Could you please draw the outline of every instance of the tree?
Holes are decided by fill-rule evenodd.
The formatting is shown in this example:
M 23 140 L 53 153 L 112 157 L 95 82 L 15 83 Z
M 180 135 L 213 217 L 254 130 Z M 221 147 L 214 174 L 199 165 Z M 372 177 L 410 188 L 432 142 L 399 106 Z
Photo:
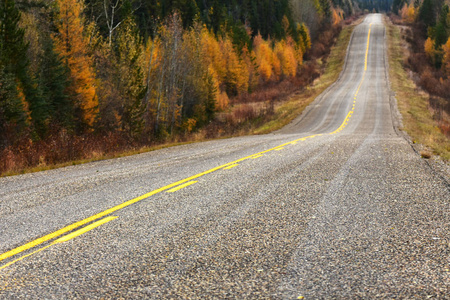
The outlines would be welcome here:
M 300 38 L 299 45 L 301 47 L 302 53 L 306 53 L 311 47 L 311 40 L 309 30 L 307 26 L 303 23 L 299 24 L 298 22 L 297 25 L 297 30 L 301 39 Z
M 400 10 L 404 5 L 404 4 L 408 4 L 406 0 L 393 0 L 392 9 L 394 13 L 398 14 Z
M 70 129 L 74 127 L 74 121 L 73 117 L 74 111 L 74 106 L 71 98 L 65 93 L 69 85 L 68 70 L 64 65 L 61 59 L 54 50 L 54 45 L 52 39 L 49 38 L 44 40 L 43 45 L 43 54 L 41 60 L 39 79 L 39 85 L 43 96 L 46 100 L 48 113 L 52 123 Z
M 272 79 L 273 73 L 273 52 L 268 41 L 265 41 L 259 33 L 254 39 L 254 43 L 253 48 L 255 52 L 256 56 L 256 63 L 257 63 L 260 76 L 262 82 L 267 82 Z
M 145 93 L 145 89 L 143 69 L 144 61 L 144 53 L 142 43 L 137 30 L 135 21 L 131 16 L 124 20 L 122 25 L 118 30 L 115 42 L 115 75 L 118 86 L 118 90 L 121 96 L 121 109 L 120 113 L 121 117 L 122 129 L 126 130 L 132 137 L 137 137 L 143 132 L 144 122 L 143 118 L 144 114 L 144 106 L 143 101 Z
M 27 80 L 27 68 L 28 62 L 26 54 L 27 46 L 24 42 L 24 30 L 19 27 L 20 13 L 16 7 L 13 0 L 1 0 L 0 3 L 0 132 L 0 146 L 7 143 L 6 138 L 3 134 L 8 126 L 12 126 L 17 129 L 22 128 L 25 124 L 25 113 L 24 111 L 26 103 L 21 99 L 19 91 L 23 89 L 23 80 Z
M 401 16 L 404 22 L 413 23 L 415 20 L 415 16 L 416 14 L 415 9 L 413 4 L 407 5 L 409 4 L 405 3 L 400 13 Z
M 83 8 L 82 4 L 76 0 L 56 0 L 57 7 L 56 22 L 57 34 L 53 35 L 55 46 L 55 50 L 60 56 L 69 73 L 70 83 L 67 89 L 68 96 L 73 97 L 79 121 L 89 127 L 93 126 L 98 110 L 98 103 L 92 57 L 88 53 L 88 41 L 84 35 L 84 19 L 82 14 Z
M 443 66 L 444 70 L 449 77 L 450 75 L 450 37 L 443 47 L 444 53 L 443 62 Z
M 434 46 L 435 44 L 433 40 L 429 37 L 425 42 L 424 47 L 425 52 L 428 57 L 431 58 L 433 57 L 434 49 L 435 48 Z
M 179 0 L 179 2 L 175 6 L 179 11 L 181 14 L 181 18 L 183 23 L 183 27 L 186 28 L 192 26 L 199 15 L 200 11 L 195 0 Z
M 423 22 L 424 25 L 428 27 L 433 26 L 435 25 L 436 21 L 436 19 L 434 11 L 433 0 L 424 0 L 421 7 L 420 6 L 419 15 L 419 20 Z
M 242 59 L 240 59 L 239 55 L 233 46 L 231 39 L 227 36 L 221 40 L 220 45 L 223 57 L 225 61 L 226 69 L 225 79 L 224 82 L 226 86 L 226 90 L 229 95 L 236 95 L 248 91 L 249 83 L 249 73 Z
M 436 25 L 434 32 L 435 45 L 436 49 L 437 49 L 443 45 L 447 40 L 448 39 L 450 26 L 449 21 L 450 21 L 448 16 L 450 11 L 448 5 L 443 5 L 438 22 Z
M 330 23 L 332 20 L 332 9 L 331 5 L 330 0 L 319 0 L 320 7 L 323 14 L 324 22 L 326 23 Z
M 0 64 L 0 149 L 13 142 L 12 137 L 20 132 L 25 125 L 25 119 L 24 108 L 19 96 L 14 76 L 10 73 L 6 72 L 4 66 Z

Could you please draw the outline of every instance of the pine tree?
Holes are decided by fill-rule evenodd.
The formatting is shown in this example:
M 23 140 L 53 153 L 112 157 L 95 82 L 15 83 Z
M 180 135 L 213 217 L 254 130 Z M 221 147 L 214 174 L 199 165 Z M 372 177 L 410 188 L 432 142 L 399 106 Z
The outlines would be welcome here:
M 392 9 L 395 14 L 398 14 L 400 10 L 404 5 L 406 2 L 406 4 L 408 3 L 404 0 L 394 0 L 393 3 Z
M 443 45 L 447 41 L 448 37 L 448 32 L 450 28 L 450 24 L 448 24 L 448 16 L 450 11 L 448 5 L 444 5 L 442 8 L 439 19 L 434 31 L 435 43 L 435 45 L 436 49 L 437 49 Z
M 332 13 L 330 0 L 319 0 L 320 6 L 322 10 L 325 24 L 326 23 L 331 23 L 332 19 Z
M 417 9 L 419 8 L 421 4 L 421 0 L 414 0 L 414 8 Z
M 192 26 L 195 20 L 199 15 L 200 11 L 195 0 L 179 0 L 178 4 L 176 4 L 176 8 L 180 11 L 182 22 L 183 20 L 183 27 L 186 28 Z
M 40 68 L 39 86 L 41 87 L 42 93 L 47 102 L 48 106 L 47 108 L 52 122 L 57 124 L 66 128 L 73 128 L 74 124 L 73 113 L 74 115 L 74 109 L 72 99 L 65 93 L 69 85 L 68 70 L 64 65 L 61 59 L 54 50 L 53 41 L 49 38 L 43 43 L 44 51 Z
M 12 73 L 19 78 L 25 77 L 27 72 L 28 60 L 26 54 L 28 46 L 24 41 L 24 29 L 19 28 L 20 14 L 14 3 L 14 0 L 1 0 L 0 5 L 0 46 L 1 60 L 4 64 L 6 71 Z
M 19 78 L 24 78 L 26 75 L 27 62 L 26 55 L 27 46 L 24 42 L 24 30 L 19 28 L 18 24 L 20 19 L 20 13 L 16 8 L 13 0 L 1 0 L 0 3 L 0 133 L 0 146 L 7 143 L 5 136 L 2 136 L 6 129 L 6 127 L 13 126 L 17 128 L 25 126 L 25 118 L 24 105 L 19 96 L 19 88 L 17 84 Z
M 435 17 L 433 4 L 432 1 L 434 0 L 424 0 L 421 7 L 420 6 L 419 15 L 419 20 L 423 22 L 427 27 L 434 26 L 436 22 L 436 18 Z
M 10 73 L 6 72 L 4 67 L 0 64 L 0 149 L 13 142 L 11 139 L 11 135 L 17 134 L 25 127 L 25 115 L 23 110 L 23 106 L 19 97 L 17 88 L 14 76 Z

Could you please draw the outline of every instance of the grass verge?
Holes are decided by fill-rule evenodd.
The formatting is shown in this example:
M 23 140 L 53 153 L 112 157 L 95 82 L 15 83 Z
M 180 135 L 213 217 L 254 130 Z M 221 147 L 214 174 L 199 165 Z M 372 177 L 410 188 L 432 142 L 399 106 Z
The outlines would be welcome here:
M 408 74 L 407 70 L 404 66 L 404 62 L 407 56 L 405 56 L 406 42 L 402 40 L 400 28 L 386 19 L 388 39 L 389 75 L 390 76 L 391 90 L 395 91 L 399 110 L 402 116 L 403 127 L 400 129 L 405 131 L 411 138 L 414 143 L 419 143 L 431 149 L 433 153 L 439 155 L 446 161 L 450 161 L 450 141 L 440 130 L 437 123 L 433 118 L 433 113 L 429 106 L 429 95 L 420 90 Z

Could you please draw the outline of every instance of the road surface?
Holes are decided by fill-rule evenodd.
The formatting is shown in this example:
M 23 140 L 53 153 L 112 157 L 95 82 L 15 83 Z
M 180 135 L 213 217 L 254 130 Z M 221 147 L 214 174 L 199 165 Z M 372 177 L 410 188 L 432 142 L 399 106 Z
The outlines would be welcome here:
M 339 80 L 310 106 L 300 118 L 275 134 L 228 139 L 175 147 L 134 156 L 0 179 L 0 298 L 81 299 L 119 298 L 134 299 L 247 299 L 306 299 L 397 298 L 401 299 L 450 298 L 450 190 L 447 176 L 436 173 L 396 130 L 386 72 L 385 28 L 380 14 L 368 15 L 355 30 L 350 43 L 345 68 Z

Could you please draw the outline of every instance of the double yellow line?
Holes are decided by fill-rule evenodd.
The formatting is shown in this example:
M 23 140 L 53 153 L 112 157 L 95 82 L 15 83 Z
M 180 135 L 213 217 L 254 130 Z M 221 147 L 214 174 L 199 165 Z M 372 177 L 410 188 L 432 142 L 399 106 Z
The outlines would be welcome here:
M 246 160 L 258 158 L 269 152 L 282 150 L 285 146 L 294 145 L 301 141 L 323 135 L 322 133 L 309 136 L 294 140 L 264 151 L 244 157 L 234 161 L 197 174 L 165 186 L 130 200 L 94 215 L 60 229 L 2 254 L 0 254 L 0 262 L 44 243 L 54 240 L 47 245 L 33 252 L 24 255 L 16 259 L 11 261 L 0 267 L 1 270 L 21 260 L 58 243 L 66 242 L 71 239 L 117 218 L 109 215 L 117 211 L 164 191 L 174 192 L 197 182 L 195 179 L 217 171 L 223 169 L 230 169 L 238 165 L 238 163 Z M 367 47 L 365 57 L 365 64 L 364 73 L 354 98 L 356 104 L 356 98 L 362 85 L 367 68 L 367 62 L 369 49 L 370 35 L 370 23 L 367 43 Z M 339 128 L 328 134 L 334 134 L 343 130 L 348 123 L 354 111 L 354 104 L 352 109 L 347 115 L 345 119 Z
M 349 120 L 354 112 L 356 103 L 357 97 L 364 81 L 365 76 L 366 74 L 368 62 L 368 58 L 370 43 L 370 38 L 372 22 L 371 24 L 370 22 L 369 27 L 365 56 L 364 66 L 364 70 L 363 75 L 356 92 L 354 96 L 354 99 L 352 108 L 349 112 L 344 120 L 344 121 L 339 128 L 329 134 L 335 134 L 341 131 L 345 128 L 349 121 Z

